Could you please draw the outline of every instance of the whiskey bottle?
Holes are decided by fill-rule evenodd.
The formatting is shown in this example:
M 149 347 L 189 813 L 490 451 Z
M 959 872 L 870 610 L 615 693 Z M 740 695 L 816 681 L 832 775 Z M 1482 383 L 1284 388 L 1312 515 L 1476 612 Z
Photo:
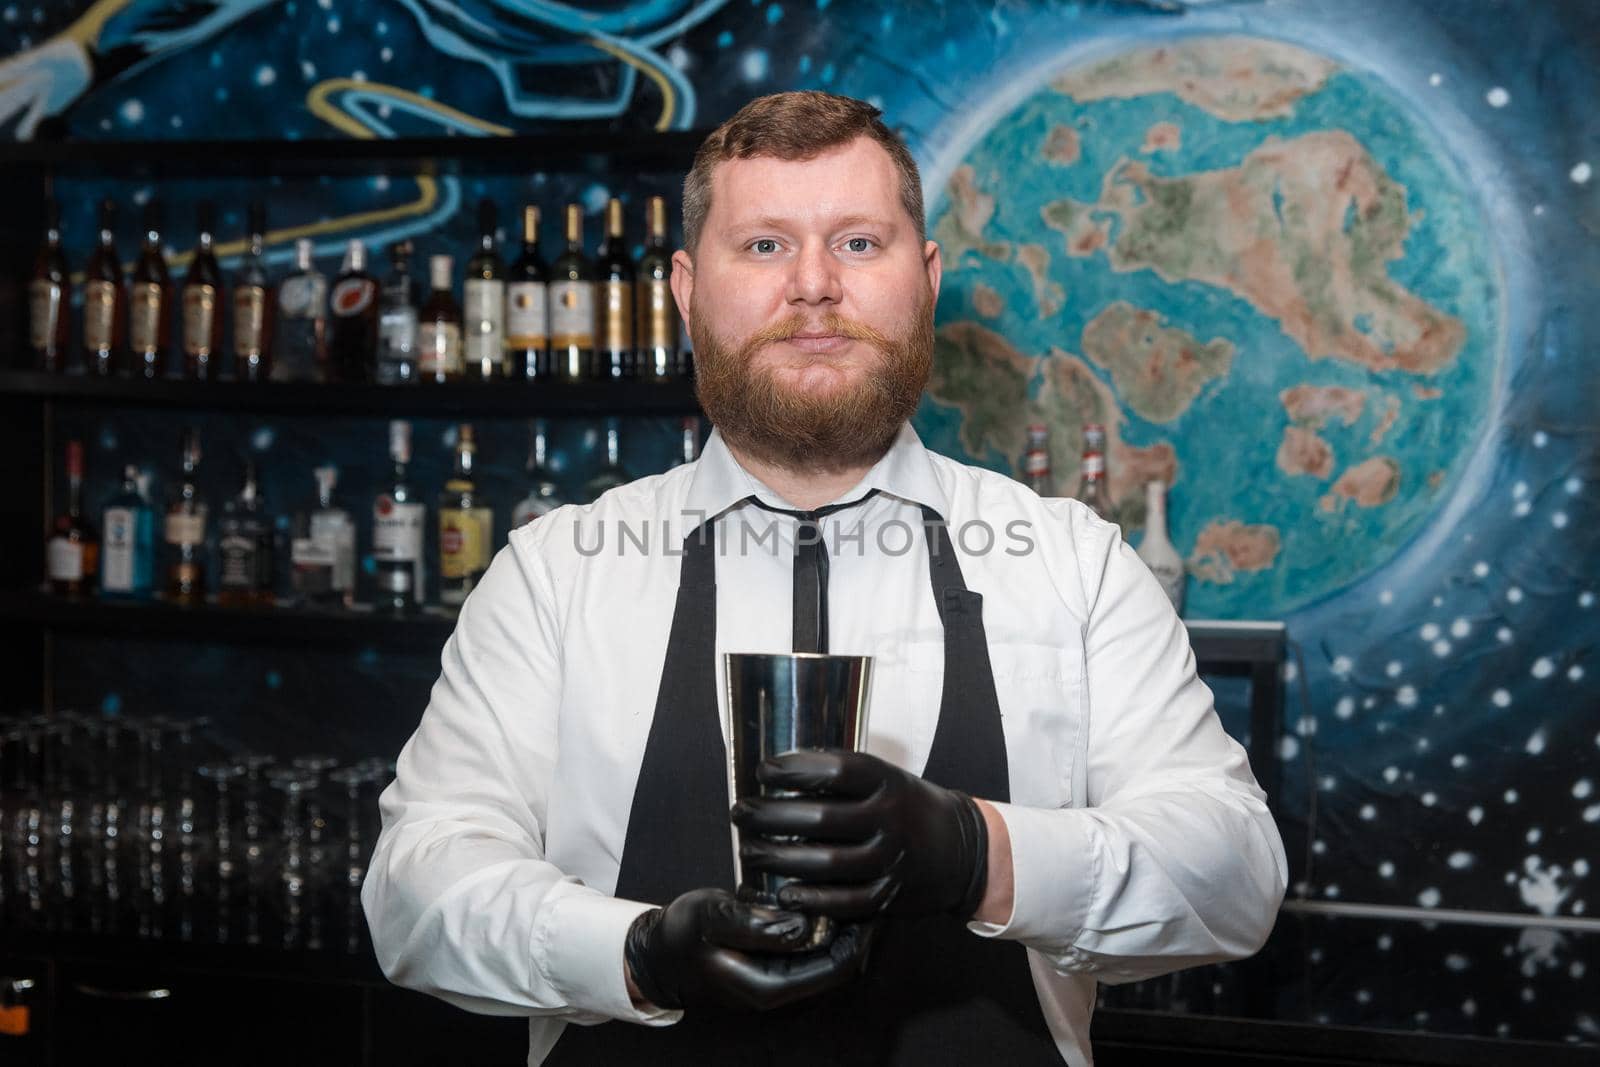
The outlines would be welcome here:
M 272 381 L 327 381 L 326 330 L 327 281 L 314 265 L 314 246 L 312 240 L 303 238 L 296 241 L 296 268 L 280 284 L 278 296 L 278 320 L 274 338 L 275 350 L 269 375 Z
M 240 493 L 225 504 L 218 526 L 218 603 L 235 607 L 269 606 L 273 601 L 274 577 L 273 539 L 270 521 L 263 513 L 257 467 L 254 461 L 246 461 Z
M 46 201 L 45 236 L 37 252 L 28 292 L 30 322 L 29 335 L 34 365 L 41 370 L 59 372 L 65 369 L 69 347 L 69 311 L 71 303 L 71 285 L 70 274 L 63 250 L 59 203 L 51 198 Z
M 669 465 L 669 469 L 695 462 L 698 457 L 700 449 L 700 420 L 698 416 L 684 416 L 680 422 L 681 436 L 680 451 Z
M 1055 495 L 1050 457 L 1048 427 L 1040 422 L 1027 426 L 1027 447 L 1022 462 L 1022 483 L 1041 497 L 1050 497 Z
M 595 313 L 594 270 L 582 251 L 582 207 L 577 204 L 567 204 L 565 211 L 566 250 L 552 264 L 549 294 L 549 314 L 552 376 L 557 380 L 576 381 L 593 377 Z
M 275 293 L 265 269 L 264 251 L 266 223 L 264 205 L 255 201 L 248 208 L 248 246 L 236 275 L 233 300 L 233 337 L 236 375 L 241 379 L 252 382 L 266 381 L 270 374 L 271 334 L 275 318 Z
M 1184 606 L 1186 573 L 1184 562 L 1174 546 L 1168 534 L 1166 514 L 1167 486 L 1162 480 L 1152 480 L 1146 484 L 1146 514 L 1144 532 L 1137 554 L 1150 570 L 1173 605 L 1175 611 L 1181 615 Z
M 377 381 L 382 384 L 411 384 L 417 380 L 417 357 L 418 303 L 416 285 L 409 271 L 409 262 L 412 252 L 411 242 L 405 239 L 390 246 L 391 271 L 382 284 L 380 295 L 378 356 L 376 373 Z
M 638 311 L 637 343 L 639 376 L 647 379 L 665 380 L 683 376 L 685 370 L 680 364 L 678 312 L 670 289 L 671 255 L 667 247 L 667 220 L 665 199 L 655 195 L 648 200 L 646 223 L 647 239 L 638 267 L 635 298 Z
M 422 380 L 442 383 L 463 377 L 461 313 L 452 293 L 452 258 L 445 255 L 436 255 L 430 258 L 430 293 L 419 320 L 418 345 L 419 375 Z
M 164 536 L 169 556 L 166 587 L 168 599 L 181 604 L 197 604 L 203 602 L 206 590 L 205 550 L 208 508 L 196 482 L 201 453 L 198 432 L 188 427 L 183 434 L 181 479 L 168 502 L 164 524 Z
M 1114 522 L 1114 510 L 1107 483 L 1106 460 L 1105 456 L 1106 438 L 1105 428 L 1099 424 L 1086 424 L 1084 428 L 1084 445 L 1080 467 L 1080 483 L 1077 499 L 1088 506 L 1100 518 Z
M 363 241 L 352 239 L 348 244 L 340 274 L 334 279 L 329 298 L 329 363 L 335 382 L 361 383 L 372 380 L 376 360 L 378 333 L 378 297 L 376 280 L 366 271 L 366 250 Z
M 449 606 L 461 605 L 487 569 L 492 548 L 493 512 L 478 494 L 474 478 L 476 463 L 476 444 L 471 424 L 460 424 L 452 474 L 439 499 L 440 563 L 440 602 Z
M 377 609 L 397 614 L 405 614 L 416 610 L 425 599 L 424 543 L 426 516 L 426 506 L 408 481 L 407 469 L 411 459 L 411 426 L 405 420 L 392 420 L 389 426 L 389 447 L 393 470 L 390 486 L 376 497 L 373 507 L 373 550 L 377 574 Z
M 506 300 L 504 271 L 496 249 L 495 235 L 496 213 L 492 200 L 484 199 L 479 203 L 478 218 L 480 235 L 478 249 L 467 263 L 463 288 L 463 363 L 468 378 L 490 381 L 500 373 L 505 333 L 505 306 Z
M 547 440 L 547 425 L 544 419 L 535 419 L 530 425 L 530 452 L 527 464 L 528 494 L 512 508 L 511 529 L 517 529 L 536 519 L 553 511 L 564 503 L 559 488 L 548 465 Z
M 173 289 L 161 238 L 161 212 L 158 202 L 152 199 L 145 205 L 143 219 L 145 233 L 140 257 L 135 267 L 129 297 L 129 335 L 133 375 L 148 380 L 157 380 L 166 376 L 168 354 L 170 350 Z
M 73 597 L 88 596 L 97 572 L 97 556 L 98 544 L 93 527 L 82 516 L 82 485 L 84 470 L 84 456 L 82 443 L 73 439 L 66 444 L 66 468 L 69 490 L 67 511 L 56 518 L 46 546 L 47 573 L 51 589 L 57 595 Z
M 581 499 L 581 503 L 590 503 L 598 499 L 606 491 L 634 480 L 634 476 L 622 465 L 620 458 L 620 442 L 618 420 L 614 417 L 606 420 L 606 458 L 600 470 L 584 484 Z
M 613 198 L 608 202 L 604 237 L 597 253 L 596 320 L 595 328 L 597 376 L 604 379 L 617 380 L 634 376 L 634 337 L 635 317 L 634 306 L 635 270 L 625 246 L 623 206 L 620 200 Z
M 85 364 L 90 373 L 106 376 L 116 373 L 118 357 L 122 344 L 124 291 L 120 262 L 114 243 L 115 204 L 109 198 L 101 203 L 98 241 L 85 270 L 82 335 Z
M 538 236 L 540 213 L 538 207 L 532 204 L 524 206 L 522 220 L 522 244 L 520 254 L 509 270 L 507 282 L 505 372 L 512 379 L 523 381 L 541 380 L 549 376 L 548 333 L 548 271 L 539 253 Z
M 213 250 L 215 212 L 212 203 L 202 201 L 197 210 L 198 239 L 196 249 L 182 288 L 181 296 L 183 345 L 185 360 L 185 376 L 192 379 L 211 380 L 217 378 L 221 370 L 224 295 L 222 275 Z
M 122 484 L 118 492 L 106 505 L 102 513 L 103 544 L 101 553 L 100 596 L 110 599 L 146 599 L 153 591 L 155 559 L 155 516 L 143 490 L 141 473 L 137 467 L 128 464 L 123 470 Z
M 338 475 L 336 468 L 325 466 L 314 470 L 318 495 L 315 507 L 297 516 L 291 548 L 293 587 L 304 603 L 324 607 L 350 607 L 354 600 L 355 558 L 355 526 L 350 514 L 333 500 Z

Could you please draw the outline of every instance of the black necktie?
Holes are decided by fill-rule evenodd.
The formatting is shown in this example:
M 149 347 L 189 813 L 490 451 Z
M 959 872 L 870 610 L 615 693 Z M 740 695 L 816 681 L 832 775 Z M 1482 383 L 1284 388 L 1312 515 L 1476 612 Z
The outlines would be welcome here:
M 857 499 L 809 511 L 788 510 L 770 506 L 751 496 L 748 501 L 767 511 L 794 516 L 798 521 L 793 573 L 793 651 L 825 654 L 828 650 L 828 609 L 827 600 L 829 557 L 818 519 L 862 503 L 877 494 L 876 488 Z

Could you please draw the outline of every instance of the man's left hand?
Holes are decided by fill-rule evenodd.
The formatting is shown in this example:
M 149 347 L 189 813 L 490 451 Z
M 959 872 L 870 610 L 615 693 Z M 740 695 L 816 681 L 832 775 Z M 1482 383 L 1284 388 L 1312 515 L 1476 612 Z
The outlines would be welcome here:
M 860 919 L 884 912 L 902 915 L 950 914 L 968 920 L 982 902 L 987 878 L 987 828 L 977 804 L 965 794 L 937 786 L 864 752 L 798 751 L 767 759 L 757 772 L 765 789 L 794 791 L 801 796 L 748 798 L 734 805 L 732 817 L 740 832 L 742 866 L 748 871 L 764 871 L 800 880 L 779 891 L 779 906 L 844 919 Z

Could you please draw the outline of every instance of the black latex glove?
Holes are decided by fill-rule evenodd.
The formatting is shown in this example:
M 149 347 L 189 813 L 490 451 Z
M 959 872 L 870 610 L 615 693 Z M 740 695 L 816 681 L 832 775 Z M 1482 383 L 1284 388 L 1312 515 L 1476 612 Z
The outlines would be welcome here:
M 629 928 L 624 955 L 638 992 L 653 1005 L 670 1010 L 717 1006 L 754 1010 L 772 1009 L 838 987 L 860 974 L 870 942 L 870 929 L 858 925 L 842 926 L 827 946 L 806 952 L 811 923 L 803 915 L 743 904 L 726 890 L 702 889 L 683 894 L 665 907 L 640 914 Z
M 869 754 L 831 750 L 794 752 L 768 759 L 758 768 L 758 779 L 766 790 L 790 790 L 802 796 L 746 798 L 733 807 L 732 818 L 740 830 L 742 869 L 790 876 L 802 883 L 784 886 L 777 895 L 780 906 L 843 919 L 858 919 L 883 912 L 904 915 L 951 914 L 966 920 L 979 908 L 986 887 L 988 835 L 981 811 L 967 794 L 941 788 Z

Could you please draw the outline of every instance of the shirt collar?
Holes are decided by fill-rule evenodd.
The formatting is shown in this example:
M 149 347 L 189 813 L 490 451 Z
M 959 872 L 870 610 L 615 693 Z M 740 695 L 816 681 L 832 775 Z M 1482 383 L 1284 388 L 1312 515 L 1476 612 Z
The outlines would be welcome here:
M 828 503 L 856 500 L 870 488 L 913 504 L 930 506 L 942 516 L 947 514 L 945 496 L 928 452 L 909 422 L 903 424 L 891 447 L 854 487 Z M 790 509 L 794 506 L 740 465 L 724 443 L 719 430 L 713 429 L 698 460 L 685 507 L 688 512 L 715 518 L 752 494 L 769 506 Z

